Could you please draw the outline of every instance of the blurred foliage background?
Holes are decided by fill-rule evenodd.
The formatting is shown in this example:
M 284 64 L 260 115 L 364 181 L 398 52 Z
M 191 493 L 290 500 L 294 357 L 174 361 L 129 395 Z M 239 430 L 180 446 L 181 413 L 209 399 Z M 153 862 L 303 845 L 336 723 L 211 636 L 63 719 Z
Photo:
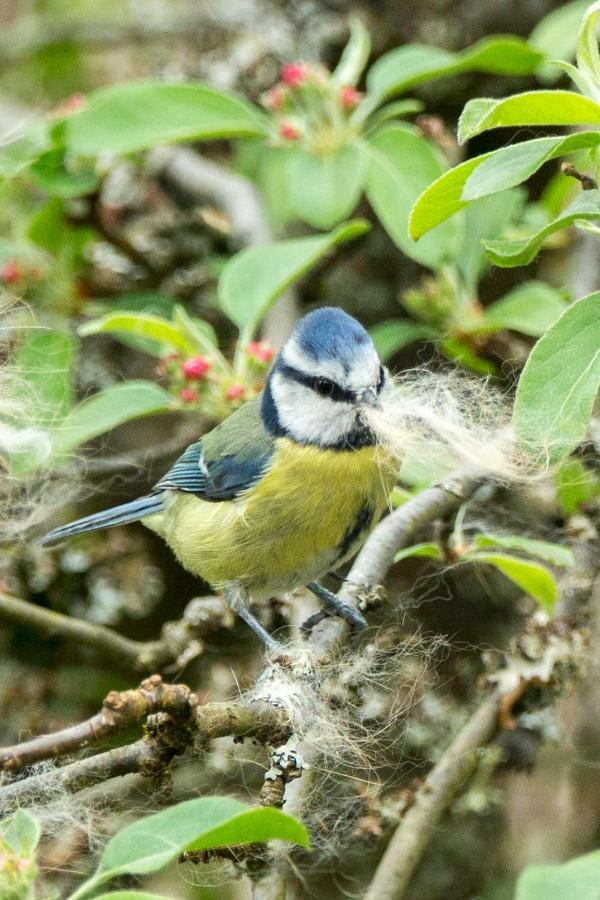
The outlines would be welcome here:
M 524 187 L 484 202 L 468 219 L 461 250 L 452 258 L 409 251 L 395 235 L 373 185 L 346 214 L 368 218 L 371 229 L 316 259 L 302 279 L 272 308 L 250 342 L 236 345 L 238 320 L 227 313 L 219 294 L 219 279 L 235 252 L 256 242 L 240 231 L 228 194 L 209 167 L 197 185 L 160 150 L 122 156 L 100 155 L 97 167 L 65 172 L 61 164 L 2 181 L 0 200 L 0 277 L 3 282 L 3 362 L 16 351 L 23 372 L 34 354 L 38 385 L 56 415 L 57 391 L 66 414 L 74 402 L 132 381 L 154 384 L 142 400 L 144 418 L 112 417 L 112 400 L 104 428 L 82 432 L 78 457 L 45 472 L 43 484 L 14 487 L 6 526 L 13 534 L 30 535 L 45 522 L 123 502 L 147 490 L 193 438 L 261 388 L 270 361 L 297 314 L 320 305 L 340 305 L 371 329 L 388 363 L 397 372 L 422 364 L 440 373 L 456 363 L 511 395 L 532 345 L 571 300 L 600 288 L 598 256 L 593 235 L 561 232 L 528 269 L 494 268 L 480 251 L 480 239 L 539 226 L 566 204 L 577 186 L 553 161 L 542 167 Z M 262 104 L 288 62 L 335 68 L 348 38 L 351 16 L 358 16 L 372 35 L 372 61 L 408 42 L 459 51 L 492 33 L 526 36 L 561 3 L 452 0 L 346 2 L 342 0 L 275 0 L 86 2 L 5 0 L 0 8 L 0 132 L 3 143 L 40 113 L 76 114 L 89 91 L 135 79 L 200 80 Z M 564 859 L 598 846 L 600 835 L 598 688 L 592 675 L 582 691 L 490 750 L 478 776 L 441 824 L 409 895 L 422 900 L 500 900 L 511 897 L 517 873 L 530 863 Z M 387 585 L 391 597 L 402 599 L 395 627 L 404 640 L 423 640 L 427 648 L 389 694 L 372 693 L 373 716 L 384 721 L 411 685 L 411 710 L 377 775 L 390 791 L 400 791 L 439 757 L 450 733 L 460 725 L 481 670 L 481 649 L 503 648 L 536 603 L 490 566 L 441 567 L 415 556 L 396 565 Z M 49 553 L 18 539 L 0 550 L 0 583 L 4 589 L 44 607 L 113 627 L 137 640 L 151 640 L 204 589 L 180 568 L 158 538 L 138 525 L 86 536 Z M 75 645 L 19 625 L 0 631 L 0 744 L 61 727 L 94 713 L 108 690 L 130 687 L 137 678 Z M 466 100 L 481 96 L 500 97 L 540 86 L 539 75 L 465 71 L 409 88 L 416 103 L 405 115 L 437 160 L 427 181 L 417 167 L 421 144 L 403 172 L 415 195 L 448 166 L 523 138 L 522 129 L 486 132 L 460 148 L 453 135 Z M 547 540 L 584 542 L 597 503 L 598 477 L 590 459 L 577 457 L 555 483 L 539 482 L 487 506 L 484 499 L 468 508 L 469 536 L 483 531 L 528 533 Z M 85 803 L 56 809 L 57 826 L 41 850 L 47 888 L 63 894 L 102 839 L 130 816 L 150 807 L 153 788 L 136 775 L 127 781 L 125 812 L 96 788 Z M 249 685 L 261 666 L 260 650 L 244 627 L 227 619 L 206 636 L 201 654 L 172 674 L 207 699 L 228 698 Z M 251 143 L 224 139 L 191 143 L 188 151 L 241 177 L 255 176 L 266 202 L 251 227 L 277 238 L 303 238 L 338 222 L 310 225 L 285 212 L 285 185 L 273 168 L 261 178 Z M 325 852 L 302 873 L 298 896 L 357 896 L 381 851 L 375 835 L 368 839 L 368 792 L 353 799 L 363 815 L 341 852 Z M 261 755 L 223 740 L 205 763 L 189 763 L 176 774 L 175 793 L 235 792 L 247 800 L 261 784 Z M 180 898 L 244 898 L 249 885 L 215 864 L 157 876 L 149 888 Z M 182 347 L 144 329 L 96 324 L 125 311 L 175 322 L 189 344 Z M 313 610 L 307 600 L 281 600 L 263 612 L 269 630 L 300 621 Z M 404 471 L 397 501 L 432 482 L 440 472 Z M 531 128 L 528 139 L 550 132 Z M 51 382 L 59 360 L 62 377 Z

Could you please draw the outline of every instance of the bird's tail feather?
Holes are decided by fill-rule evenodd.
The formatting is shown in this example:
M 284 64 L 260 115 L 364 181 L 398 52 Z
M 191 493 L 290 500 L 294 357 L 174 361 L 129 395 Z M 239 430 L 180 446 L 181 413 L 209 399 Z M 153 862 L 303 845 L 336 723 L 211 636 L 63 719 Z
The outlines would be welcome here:
M 54 529 L 35 541 L 42 546 L 82 533 L 106 528 L 135 521 L 163 510 L 163 500 L 161 494 L 151 494 L 127 503 L 113 507 L 95 514 L 90 515 Z

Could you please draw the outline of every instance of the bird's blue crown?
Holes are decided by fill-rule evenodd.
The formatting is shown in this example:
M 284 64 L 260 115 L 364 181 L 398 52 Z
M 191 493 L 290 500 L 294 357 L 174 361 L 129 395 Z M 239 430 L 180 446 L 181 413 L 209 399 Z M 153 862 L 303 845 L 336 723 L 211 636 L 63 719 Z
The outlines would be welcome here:
M 368 333 L 358 321 L 340 309 L 332 307 L 324 307 L 315 310 L 304 317 L 297 325 L 292 336 L 305 354 L 315 361 L 336 359 L 342 362 L 346 359 L 354 356 L 359 348 L 371 343 Z

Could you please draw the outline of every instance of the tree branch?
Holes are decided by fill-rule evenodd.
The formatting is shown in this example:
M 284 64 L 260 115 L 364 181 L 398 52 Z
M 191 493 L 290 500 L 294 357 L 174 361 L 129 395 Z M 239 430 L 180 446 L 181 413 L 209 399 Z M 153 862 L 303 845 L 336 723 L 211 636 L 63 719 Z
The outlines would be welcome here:
M 431 771 L 416 795 L 414 802 L 393 835 L 377 868 L 376 873 L 365 896 L 365 900 L 401 900 L 443 813 L 456 793 L 475 770 L 477 763 L 477 751 L 492 739 L 498 728 L 499 695 L 495 691 L 476 710 L 448 748 L 439 762 Z
M 0 620 L 27 626 L 47 636 L 57 636 L 93 649 L 103 658 L 107 657 L 132 670 L 142 672 L 161 671 L 173 665 L 181 665 L 203 652 L 202 637 L 221 627 L 232 627 L 233 615 L 224 600 L 218 597 L 194 598 L 187 606 L 181 619 L 164 624 L 160 640 L 142 642 L 127 638 L 107 627 L 52 611 L 20 599 L 0 590 Z

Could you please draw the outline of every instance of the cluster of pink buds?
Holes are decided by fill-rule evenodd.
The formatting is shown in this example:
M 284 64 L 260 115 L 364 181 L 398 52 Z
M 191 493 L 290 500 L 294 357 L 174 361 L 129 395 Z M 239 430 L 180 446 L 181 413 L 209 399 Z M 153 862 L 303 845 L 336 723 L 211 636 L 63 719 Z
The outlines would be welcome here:
M 274 115 L 277 137 L 281 142 L 288 143 L 298 142 L 304 135 L 310 137 L 311 128 L 310 123 L 315 119 L 310 113 L 311 108 L 322 108 L 317 118 L 323 121 L 331 117 L 332 104 L 336 105 L 344 113 L 348 114 L 361 102 L 363 94 L 351 85 L 339 86 L 332 80 L 328 71 L 323 66 L 301 62 L 293 62 L 282 65 L 280 79 L 262 98 L 263 105 Z
M 251 359 L 263 365 L 267 365 L 272 361 L 274 354 L 273 346 L 267 341 L 251 341 L 246 348 L 246 352 Z

